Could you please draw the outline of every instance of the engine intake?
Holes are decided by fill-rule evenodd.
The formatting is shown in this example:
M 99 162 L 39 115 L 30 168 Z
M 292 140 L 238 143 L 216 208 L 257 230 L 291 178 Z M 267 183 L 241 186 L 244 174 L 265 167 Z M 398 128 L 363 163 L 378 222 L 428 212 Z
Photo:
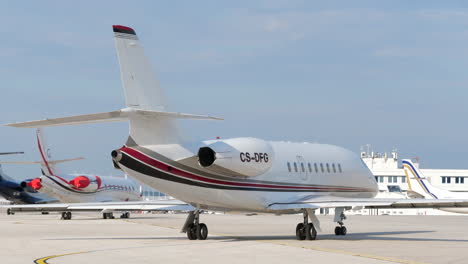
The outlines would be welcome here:
M 201 147 L 198 152 L 199 162 L 199 164 L 203 167 L 208 167 L 212 165 L 215 162 L 216 158 L 216 153 L 209 147 Z

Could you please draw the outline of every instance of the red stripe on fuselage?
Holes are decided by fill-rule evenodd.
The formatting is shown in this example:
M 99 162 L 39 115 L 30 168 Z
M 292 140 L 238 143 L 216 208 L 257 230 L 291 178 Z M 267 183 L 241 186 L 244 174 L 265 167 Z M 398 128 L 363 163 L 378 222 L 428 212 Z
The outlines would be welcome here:
M 197 175 L 181 170 L 170 165 L 159 161 L 139 151 L 132 148 L 127 147 L 123 147 L 119 149 L 135 159 L 145 163 L 167 173 L 175 175 L 180 177 L 187 178 L 194 180 L 214 184 L 224 185 L 231 186 L 248 187 L 269 188 L 276 189 L 309 190 L 327 190 L 334 191 L 332 190 L 349 191 L 364 191 L 363 189 L 349 188 L 327 187 L 316 187 L 275 185 L 263 184 L 247 183 L 228 181 L 218 180 Z
M 38 146 L 42 159 L 46 166 L 46 168 L 47 168 L 50 175 L 54 176 L 54 174 L 49 166 L 49 165 L 45 156 L 43 152 L 43 151 L 40 140 L 39 135 L 39 133 L 37 133 L 37 140 Z

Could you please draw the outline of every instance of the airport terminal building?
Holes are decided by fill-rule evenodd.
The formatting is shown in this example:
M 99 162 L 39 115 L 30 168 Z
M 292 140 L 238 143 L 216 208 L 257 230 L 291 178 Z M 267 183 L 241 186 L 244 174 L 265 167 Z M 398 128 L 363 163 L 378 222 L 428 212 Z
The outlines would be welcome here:
M 360 155 L 363 162 L 367 165 L 374 175 L 379 186 L 379 193 L 378 198 L 404 198 L 408 189 L 407 179 L 404 170 L 399 164 L 398 152 L 395 150 L 390 153 L 379 153 L 372 151 L 361 151 Z M 432 169 L 420 168 L 421 172 L 425 175 L 428 181 L 435 187 L 455 192 L 468 192 L 468 169 L 464 170 L 454 169 Z M 382 209 L 378 211 L 372 210 L 361 210 L 355 212 L 358 214 L 387 214 L 391 215 L 412 214 L 453 214 L 434 209 Z M 419 167 L 419 161 L 414 158 L 414 164 Z

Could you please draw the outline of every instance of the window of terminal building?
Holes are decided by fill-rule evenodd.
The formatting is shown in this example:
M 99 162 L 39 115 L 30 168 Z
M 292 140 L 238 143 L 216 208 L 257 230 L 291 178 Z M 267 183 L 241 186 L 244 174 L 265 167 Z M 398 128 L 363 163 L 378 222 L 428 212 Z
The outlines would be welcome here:
M 460 183 L 460 177 L 455 177 L 455 183 L 458 184 Z
M 290 162 L 287 162 L 287 167 L 289 172 L 291 172 L 291 167 Z
M 399 186 L 397 185 L 388 185 L 387 187 L 389 192 L 401 192 L 401 190 Z
M 332 165 L 332 169 L 335 174 L 336 172 L 336 168 L 334 162 Z
M 404 175 L 402 178 L 401 176 L 401 181 L 402 183 L 406 183 L 406 178 Z
M 451 177 L 446 177 L 447 179 L 447 184 L 450 184 L 451 182 Z
M 464 184 L 464 177 L 461 177 L 460 179 L 460 183 L 463 184 Z
M 379 181 L 379 177 L 377 176 L 375 176 L 376 183 L 377 182 Z
M 298 172 L 298 169 L 297 164 L 298 163 L 294 162 L 294 168 L 295 172 Z
M 447 183 L 446 182 L 446 177 L 444 176 L 441 177 L 442 183 L 443 184 Z
M 312 170 L 311 163 L 308 163 L 308 169 L 311 174 L 312 172 Z

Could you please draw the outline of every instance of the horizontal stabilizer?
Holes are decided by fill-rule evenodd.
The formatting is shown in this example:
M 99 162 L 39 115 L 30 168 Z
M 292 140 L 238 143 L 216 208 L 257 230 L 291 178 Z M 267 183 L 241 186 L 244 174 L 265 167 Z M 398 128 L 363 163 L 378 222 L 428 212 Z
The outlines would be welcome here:
M 0 164 L 41 164 L 41 161 L 0 161 Z M 59 160 L 54 160 L 48 161 L 48 163 L 53 165 L 68 162 L 75 161 L 85 159 L 82 157 L 77 157 L 79 158 L 74 158 Z
M 24 154 L 24 152 L 0 152 L 0 155 L 11 155 L 20 154 Z
M 109 112 L 81 115 L 57 118 L 48 119 L 33 121 L 15 123 L 5 124 L 8 126 L 22 128 L 28 128 L 47 127 L 71 125 L 100 123 L 111 122 L 126 121 L 133 115 L 151 118 L 156 118 L 160 117 L 184 119 L 213 120 L 224 120 L 221 118 L 203 115 L 197 115 L 173 112 L 143 110 L 139 110 L 130 108 Z

